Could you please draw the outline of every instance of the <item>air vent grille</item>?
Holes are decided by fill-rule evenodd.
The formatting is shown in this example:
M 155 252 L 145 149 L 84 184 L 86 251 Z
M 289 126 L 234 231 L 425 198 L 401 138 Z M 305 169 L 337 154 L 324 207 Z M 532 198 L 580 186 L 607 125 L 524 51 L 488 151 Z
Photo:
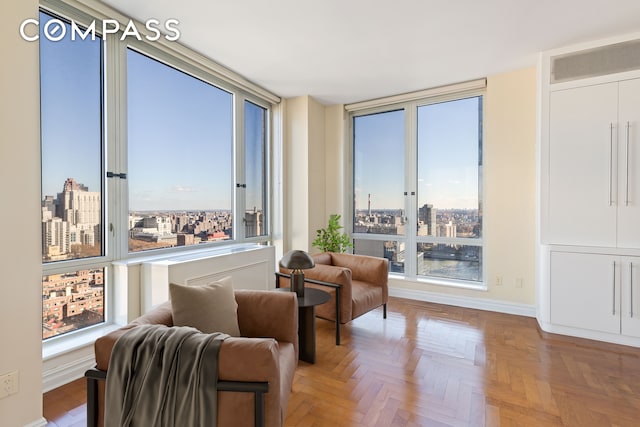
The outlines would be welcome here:
M 550 79 L 551 83 L 557 83 L 586 78 L 640 69 L 640 40 L 629 41 L 596 48 L 553 57 L 551 59 L 551 75 Z

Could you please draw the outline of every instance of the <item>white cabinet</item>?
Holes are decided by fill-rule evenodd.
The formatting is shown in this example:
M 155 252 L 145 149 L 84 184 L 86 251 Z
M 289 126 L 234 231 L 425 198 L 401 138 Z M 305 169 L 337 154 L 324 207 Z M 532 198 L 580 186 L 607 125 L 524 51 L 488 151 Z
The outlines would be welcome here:
M 548 244 L 632 248 L 640 248 L 640 142 L 640 79 L 636 79 L 567 89 L 549 92 L 548 181 L 546 195 L 541 202 L 547 206 L 546 223 L 543 223 L 543 242 Z
M 555 324 L 612 333 L 620 333 L 620 327 L 619 305 L 616 295 L 620 295 L 619 284 L 614 278 L 613 264 L 615 257 L 603 255 L 557 252 L 551 252 L 551 321 Z
M 640 68 L 618 69 L 617 45 L 608 41 L 563 48 L 543 53 L 540 58 L 540 99 L 539 192 L 540 244 L 537 260 L 539 269 L 537 317 L 542 330 L 640 347 Z
M 618 226 L 617 239 L 617 246 L 624 248 L 640 248 L 640 79 L 619 82 L 619 126 L 618 139 L 619 143 L 618 168 L 618 197 L 617 222 Z
M 634 257 L 599 254 L 564 252 L 551 252 L 550 268 L 551 286 L 551 320 L 552 324 L 640 338 L 640 257 Z

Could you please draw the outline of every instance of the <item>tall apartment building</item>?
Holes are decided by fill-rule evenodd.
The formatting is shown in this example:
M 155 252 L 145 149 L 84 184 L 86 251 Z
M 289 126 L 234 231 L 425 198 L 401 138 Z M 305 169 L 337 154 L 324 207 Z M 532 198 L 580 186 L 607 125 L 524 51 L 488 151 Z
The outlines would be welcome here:
M 72 178 L 68 178 L 64 184 L 62 192 L 58 193 L 55 199 L 51 196 L 45 196 L 42 205 L 42 216 L 43 254 L 46 259 L 62 259 L 71 251 L 71 245 L 80 244 L 93 246 L 100 242 L 101 228 L 101 192 L 90 192 L 87 187 L 77 182 Z
M 436 235 L 436 208 L 434 208 L 432 204 L 424 204 L 419 210 L 419 220 L 423 222 L 423 224 L 427 226 L 427 235 L 434 236 Z
M 70 252 L 70 239 L 68 223 L 57 217 L 51 218 L 50 211 L 43 209 L 44 213 L 48 213 L 48 218 L 43 218 L 42 227 L 42 249 L 43 257 L 49 260 L 64 259 L 65 255 Z
M 167 216 L 153 216 L 143 218 L 142 222 L 143 232 L 151 233 L 155 233 L 161 236 L 168 235 L 172 235 L 172 227 L 171 218 Z
M 252 210 L 246 211 L 244 216 L 245 230 L 245 236 L 249 237 L 258 236 L 263 234 L 263 227 L 262 212 L 255 208 Z
M 437 228 L 437 233 L 436 235 L 440 237 L 445 237 L 456 238 L 457 236 L 457 226 L 450 220 L 448 223 L 444 224 L 440 224 Z

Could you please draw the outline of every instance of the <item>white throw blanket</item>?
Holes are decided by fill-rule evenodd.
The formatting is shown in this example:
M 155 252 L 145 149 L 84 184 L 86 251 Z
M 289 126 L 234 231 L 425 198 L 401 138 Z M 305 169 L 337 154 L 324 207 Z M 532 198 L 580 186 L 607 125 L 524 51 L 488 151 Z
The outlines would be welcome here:
M 162 325 L 142 325 L 133 328 L 118 339 L 113 348 L 107 373 L 105 404 L 105 427 L 148 426 L 164 427 L 177 426 L 215 426 L 217 415 L 218 352 L 222 341 L 229 336 L 221 333 L 205 334 L 191 327 L 169 327 Z

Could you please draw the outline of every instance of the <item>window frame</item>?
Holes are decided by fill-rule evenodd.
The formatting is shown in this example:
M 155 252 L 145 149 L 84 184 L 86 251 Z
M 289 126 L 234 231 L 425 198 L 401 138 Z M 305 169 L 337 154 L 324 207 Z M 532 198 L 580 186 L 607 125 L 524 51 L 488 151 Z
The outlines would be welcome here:
M 177 43 L 150 42 L 129 37 L 121 41 L 122 28 L 118 33 L 106 35 L 102 43 L 101 160 L 103 256 L 88 258 L 42 263 L 42 276 L 97 268 L 104 269 L 104 323 L 43 339 L 43 357 L 47 358 L 94 339 L 97 331 L 113 328 L 115 323 L 123 321 L 121 314 L 127 308 L 118 306 L 126 302 L 126 289 L 115 289 L 115 276 L 121 275 L 113 265 L 136 263 L 146 259 L 163 259 L 195 251 L 200 251 L 241 243 L 271 244 L 273 231 L 271 190 L 274 184 L 271 175 L 272 162 L 274 110 L 281 99 L 229 70 Z M 233 240 L 135 252 L 129 252 L 128 243 L 129 194 L 127 179 L 106 178 L 106 172 L 127 173 L 127 132 L 127 48 L 132 49 L 204 82 L 230 93 L 232 97 L 232 148 L 231 183 L 233 226 Z M 265 109 L 264 190 L 263 225 L 265 234 L 245 239 L 243 221 L 245 198 L 235 184 L 244 182 L 245 173 L 244 158 L 244 101 Z M 89 26 L 92 21 L 96 21 L 96 37 L 100 37 L 99 29 L 105 16 L 99 11 L 62 0 L 41 0 L 39 10 L 66 22 L 74 21 L 80 25 Z M 145 27 L 136 21 L 139 29 Z
M 243 213 L 245 208 L 245 199 L 239 193 L 244 190 L 235 185 L 245 182 L 245 176 L 244 156 L 245 152 L 244 125 L 244 102 L 247 101 L 267 110 L 266 119 L 265 182 L 265 209 L 270 212 L 264 216 L 267 221 L 271 217 L 270 213 L 271 201 L 269 197 L 271 184 L 269 164 L 271 164 L 270 149 L 272 142 L 272 106 L 267 99 L 263 99 L 240 88 L 229 87 L 228 83 L 203 68 L 198 67 L 183 59 L 170 54 L 150 43 L 134 40 L 119 43 L 121 51 L 120 55 L 126 65 L 126 50 L 130 48 L 163 64 L 229 93 L 233 96 L 233 130 L 234 144 L 232 150 L 232 191 L 233 239 L 227 242 L 213 242 L 197 245 L 157 249 L 147 251 L 129 252 L 126 236 L 121 236 L 120 259 L 126 258 L 131 259 L 167 254 L 173 254 L 191 250 L 223 246 L 235 243 L 262 243 L 271 241 L 271 224 L 267 222 L 263 224 L 267 230 L 266 234 L 245 239 L 244 222 L 238 221 L 239 213 Z M 127 186 L 123 191 L 127 194 L 122 197 L 126 202 L 126 209 L 122 209 L 120 214 L 126 222 L 118 228 L 126 234 L 129 211 L 128 204 L 129 197 Z M 120 126 L 122 132 L 119 138 L 123 141 L 127 141 L 127 126 Z M 127 149 L 121 149 L 122 164 L 127 164 Z M 125 115 L 121 118 L 126 124 L 126 104 L 120 107 L 120 113 Z M 122 76 L 126 79 L 126 66 L 122 65 L 120 71 Z M 120 95 L 121 99 L 126 99 L 126 90 Z
M 117 228 L 121 231 L 122 247 L 122 258 L 133 259 L 139 257 L 145 257 L 187 251 L 197 248 L 202 248 L 226 245 L 243 241 L 239 239 L 235 215 L 238 188 L 234 187 L 238 179 L 238 145 L 244 145 L 243 134 L 239 132 L 239 123 L 243 123 L 244 115 L 238 118 L 238 94 L 227 87 L 223 86 L 221 81 L 206 72 L 183 61 L 178 58 L 173 63 L 171 55 L 143 41 L 133 40 L 121 42 L 125 65 L 122 76 L 126 83 L 127 75 L 126 63 L 127 51 L 130 49 L 161 64 L 214 87 L 231 95 L 231 114 L 232 124 L 231 133 L 232 137 L 230 178 L 231 190 L 231 199 L 230 208 L 232 212 L 233 238 L 228 241 L 210 242 L 194 245 L 189 245 L 138 251 L 136 252 L 129 251 L 128 232 L 128 221 L 130 210 L 129 203 L 130 202 L 128 180 L 123 190 L 122 205 L 127 208 L 122 214 L 126 221 Z M 124 165 L 123 171 L 129 174 L 128 161 L 128 116 L 125 118 L 127 125 L 119 127 L 124 130 L 121 136 Z M 127 114 L 127 101 L 123 101 L 121 108 Z M 123 99 L 128 100 L 126 92 Z
M 237 165 L 238 175 L 244 177 L 243 184 L 247 182 L 246 159 L 246 155 L 245 114 L 245 104 L 250 103 L 257 107 L 265 110 L 265 125 L 264 134 L 265 138 L 263 150 L 265 155 L 262 160 L 263 166 L 263 188 L 261 189 L 263 205 L 263 214 L 262 225 L 264 230 L 263 234 L 247 237 L 245 223 L 243 218 L 242 224 L 237 224 L 238 228 L 234 235 L 239 236 L 243 242 L 256 243 L 260 243 L 265 241 L 265 236 L 271 236 L 271 219 L 272 213 L 270 208 L 271 204 L 270 178 L 271 176 L 271 155 L 270 144 L 272 132 L 272 109 L 257 101 L 255 98 L 245 96 L 237 101 L 238 113 L 236 117 L 241 117 L 243 125 L 238 128 L 238 131 L 243 133 L 240 139 L 244 142 L 238 149 L 239 152 Z M 246 188 L 242 188 L 242 197 L 237 197 L 238 201 L 236 211 L 244 213 L 251 207 L 246 206 Z
M 418 107 L 476 97 L 481 97 L 480 138 L 481 161 L 479 175 L 478 195 L 479 207 L 484 206 L 485 161 L 483 148 L 486 142 L 485 133 L 486 81 L 484 80 L 470 82 L 375 100 L 344 106 L 349 114 L 348 128 L 350 164 L 349 168 L 351 187 L 349 203 L 347 209 L 351 222 L 350 228 L 352 240 L 367 240 L 380 242 L 393 241 L 404 243 L 405 250 L 404 273 L 390 271 L 390 277 L 423 283 L 475 289 L 486 289 L 487 277 L 485 257 L 486 213 L 482 208 L 481 235 L 477 238 L 453 238 L 417 235 L 418 209 L 417 181 L 418 175 Z M 405 193 L 405 233 L 396 235 L 360 233 L 354 232 L 355 207 L 353 203 L 355 199 L 355 131 L 354 120 L 359 117 L 398 110 L 404 110 L 405 133 L 404 137 L 405 163 L 404 179 Z M 479 281 L 467 280 L 424 275 L 418 275 L 416 258 L 418 242 L 454 244 L 468 246 L 476 246 L 481 248 L 481 277 Z
M 108 220 L 114 216 L 114 209 L 112 205 L 107 203 L 109 195 L 113 189 L 113 185 L 105 177 L 107 169 L 107 158 L 105 150 L 108 145 L 107 140 L 106 118 L 107 112 L 107 101 L 106 86 L 107 82 L 106 53 L 107 40 L 103 40 L 101 45 L 100 84 L 101 99 L 100 114 L 101 127 L 100 158 L 101 228 L 101 256 L 46 262 L 42 261 L 42 279 L 46 276 L 95 269 L 103 269 L 104 273 L 103 280 L 103 322 L 84 328 L 42 339 L 44 344 L 67 339 L 71 336 L 82 334 L 91 334 L 98 329 L 113 322 L 114 313 L 113 306 L 113 287 L 107 285 L 112 278 L 111 264 L 113 260 L 113 253 L 109 249 L 108 226 Z M 45 7 L 41 5 L 39 11 L 67 23 L 74 21 L 82 26 L 89 26 L 92 18 L 78 11 Z M 41 192 L 41 199 L 46 195 Z M 100 34 L 96 29 L 96 35 Z

